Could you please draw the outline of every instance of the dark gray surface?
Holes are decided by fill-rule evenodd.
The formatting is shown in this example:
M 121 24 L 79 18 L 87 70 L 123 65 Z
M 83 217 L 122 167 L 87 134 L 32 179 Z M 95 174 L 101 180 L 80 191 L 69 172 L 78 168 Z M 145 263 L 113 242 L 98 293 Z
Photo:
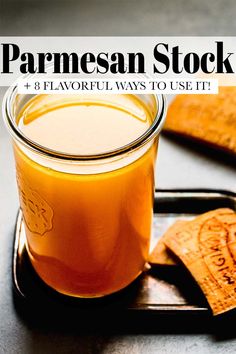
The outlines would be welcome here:
M 235 13 L 235 7 L 236 5 L 234 0 L 201 0 L 197 1 L 191 0 L 98 0 L 91 1 L 75 0 L 1 0 L 1 18 L 0 31 L 1 35 L 121 35 L 212 35 L 234 35 L 236 30 Z
M 0 0 L 0 35 L 186 35 L 234 35 L 236 27 L 235 15 L 236 11 L 236 2 L 232 0 L 224 1 L 150 1 L 102 1 L 41 1 L 37 0 L 25 1 Z M 0 119 L 0 198 L 1 202 L 0 217 L 0 353 L 15 353 L 19 354 L 38 353 L 122 353 L 136 354 L 141 353 L 159 353 L 236 353 L 236 341 L 234 337 L 221 340 L 213 334 L 137 334 L 89 334 L 83 335 L 76 331 L 72 333 L 66 330 L 53 328 L 49 329 L 30 322 L 18 314 L 13 304 L 11 286 L 11 253 L 14 222 L 18 204 L 14 175 L 14 165 L 10 145 L 10 141 Z M 187 187 L 205 187 L 227 189 L 236 191 L 235 164 L 215 154 L 206 155 L 204 150 L 200 152 L 197 148 L 187 145 L 179 144 L 167 138 L 162 138 L 160 144 L 157 168 L 157 185 L 162 188 Z M 4 91 L 0 89 L 0 102 Z M 157 328 L 162 324 L 156 323 Z

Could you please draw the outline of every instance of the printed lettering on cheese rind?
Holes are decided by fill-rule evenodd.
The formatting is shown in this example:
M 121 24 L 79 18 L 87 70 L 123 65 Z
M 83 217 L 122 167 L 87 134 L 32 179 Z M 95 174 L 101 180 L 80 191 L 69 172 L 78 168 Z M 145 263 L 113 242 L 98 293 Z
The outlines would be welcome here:
M 228 247 L 230 252 L 232 256 L 236 263 L 236 214 L 234 213 L 234 214 L 220 216 L 222 215 L 220 215 L 216 218 L 223 223 L 223 224 L 228 226 L 229 230 L 228 239 Z
M 204 235 L 209 229 L 209 223 L 211 223 L 212 218 L 228 218 L 236 214 L 230 209 L 223 208 L 206 213 L 189 222 L 174 234 L 168 235 L 165 236 L 164 241 L 167 247 L 179 257 L 191 273 L 201 288 L 206 297 L 214 315 L 223 313 L 236 307 L 236 297 L 234 291 L 234 284 L 226 285 L 217 273 L 217 269 L 211 266 L 206 249 Z M 214 225 L 214 232 L 225 232 L 218 220 Z M 229 261 L 230 265 L 230 269 L 235 266 L 233 262 Z M 226 241 L 221 241 L 221 248 L 223 243 Z M 207 226 L 207 230 L 203 228 Z M 229 292 L 229 285 L 231 286 Z
M 165 240 L 165 244 L 177 255 L 188 269 L 195 279 L 201 288 L 207 299 L 212 310 L 214 315 L 222 313 L 232 308 L 236 305 L 235 302 L 232 306 L 232 300 L 231 296 L 226 293 L 216 281 L 209 271 L 204 261 L 200 255 L 199 257 L 199 250 L 194 250 L 194 248 L 188 246 L 185 242 L 180 239 L 180 243 L 169 238 Z M 193 256 L 193 251 L 194 253 L 195 256 Z M 181 238 L 179 235 L 177 237 Z
M 230 296 L 236 299 L 236 266 L 235 261 L 228 247 L 229 226 L 227 226 L 220 222 L 216 216 L 204 222 L 200 230 L 199 237 L 199 245 L 200 251 L 205 263 L 212 275 L 221 286 L 226 289 Z

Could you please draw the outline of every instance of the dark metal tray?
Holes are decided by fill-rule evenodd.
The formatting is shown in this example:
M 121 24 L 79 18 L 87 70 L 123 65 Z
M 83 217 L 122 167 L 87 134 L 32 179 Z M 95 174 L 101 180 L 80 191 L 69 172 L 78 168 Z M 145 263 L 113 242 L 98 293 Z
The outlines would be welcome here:
M 180 266 L 176 267 L 160 266 L 146 270 L 138 279 L 125 289 L 115 294 L 99 299 L 84 300 L 72 298 L 58 293 L 50 288 L 37 276 L 30 263 L 25 246 L 25 235 L 21 212 L 19 212 L 16 223 L 13 256 L 13 266 L 12 270 L 15 298 L 22 303 L 27 311 L 36 313 L 41 316 L 47 314 L 47 318 L 59 318 L 64 321 L 76 317 L 86 319 L 89 323 L 97 321 L 101 318 L 126 318 L 138 321 L 143 314 L 145 319 L 163 317 L 183 319 L 185 317 L 194 316 L 201 319 L 211 317 L 211 312 L 198 286 L 186 269 Z M 227 191 L 205 190 L 156 190 L 155 195 L 153 232 L 151 245 L 153 247 L 157 240 L 173 222 L 179 219 L 189 219 L 200 213 L 221 207 L 227 207 L 236 210 L 236 194 Z

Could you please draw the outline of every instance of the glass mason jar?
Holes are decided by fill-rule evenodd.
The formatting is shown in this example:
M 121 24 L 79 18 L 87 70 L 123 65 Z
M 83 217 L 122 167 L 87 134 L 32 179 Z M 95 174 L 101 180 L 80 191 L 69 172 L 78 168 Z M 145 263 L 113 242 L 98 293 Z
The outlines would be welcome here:
M 44 282 L 58 292 L 77 297 L 98 297 L 113 293 L 127 286 L 142 272 L 149 253 L 153 208 L 154 184 L 154 171 L 159 134 L 166 114 L 166 104 L 163 95 L 131 95 L 136 102 L 143 105 L 151 118 L 150 126 L 137 138 L 118 148 L 100 153 L 79 155 L 63 151 L 63 141 L 61 150 L 55 150 L 41 144 L 37 140 L 33 140 L 22 131 L 17 120 L 19 115 L 37 95 L 18 94 L 16 86 L 11 86 L 5 94 L 3 109 L 5 122 L 13 141 L 20 206 L 22 211 L 26 235 L 27 251 L 31 262 L 36 272 Z M 102 102 L 116 105 L 119 97 L 113 102 L 113 95 L 103 95 L 102 98 L 95 97 Z M 58 94 L 53 97 L 55 102 L 61 100 Z M 51 137 L 58 127 L 54 126 L 51 132 Z M 78 97 L 83 101 L 83 96 L 74 95 L 73 100 Z M 92 95 L 90 101 L 96 98 Z

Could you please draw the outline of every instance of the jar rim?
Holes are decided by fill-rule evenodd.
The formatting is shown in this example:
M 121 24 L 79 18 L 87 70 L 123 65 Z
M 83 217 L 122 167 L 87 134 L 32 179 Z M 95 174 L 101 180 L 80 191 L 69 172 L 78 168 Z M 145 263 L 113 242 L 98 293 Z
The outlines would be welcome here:
M 3 99 L 3 115 L 5 123 L 12 137 L 21 143 L 26 147 L 36 152 L 49 157 L 58 159 L 67 160 L 85 161 L 98 160 L 118 156 L 129 152 L 135 150 L 140 147 L 147 143 L 157 136 L 160 132 L 164 123 L 165 118 L 166 114 L 166 100 L 164 94 L 148 94 L 153 96 L 157 104 L 157 111 L 154 119 L 152 123 L 148 129 L 144 133 L 134 140 L 127 144 L 109 151 L 95 154 L 82 155 L 63 152 L 46 147 L 32 140 L 25 135 L 19 128 L 13 116 L 12 108 L 12 104 L 17 91 L 17 82 L 11 86 L 9 88 L 6 92 Z

